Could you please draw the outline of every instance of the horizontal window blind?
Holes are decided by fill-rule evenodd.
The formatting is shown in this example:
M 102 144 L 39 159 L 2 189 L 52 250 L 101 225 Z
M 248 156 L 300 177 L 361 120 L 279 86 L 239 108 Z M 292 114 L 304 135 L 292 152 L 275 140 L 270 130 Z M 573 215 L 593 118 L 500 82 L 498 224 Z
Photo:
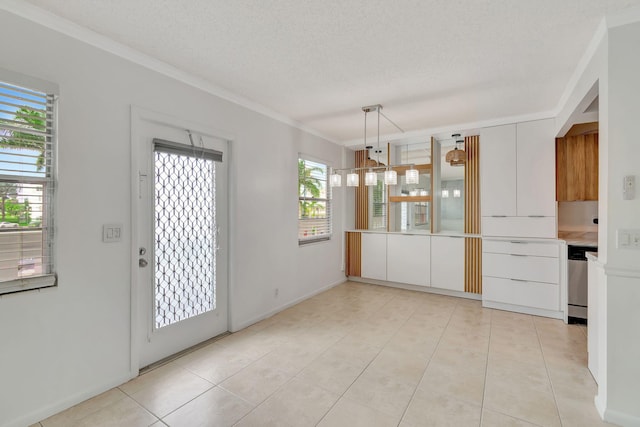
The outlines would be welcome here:
M 55 281 L 53 265 L 53 204 L 55 156 L 54 113 L 55 95 L 0 81 L 0 294 L 53 285 Z
M 298 238 L 299 244 L 303 244 L 323 240 L 327 240 L 331 238 L 332 229 L 331 212 L 331 200 L 330 187 L 327 182 L 328 176 L 328 165 L 307 159 L 299 158 L 298 163 L 299 187 L 298 220 Z

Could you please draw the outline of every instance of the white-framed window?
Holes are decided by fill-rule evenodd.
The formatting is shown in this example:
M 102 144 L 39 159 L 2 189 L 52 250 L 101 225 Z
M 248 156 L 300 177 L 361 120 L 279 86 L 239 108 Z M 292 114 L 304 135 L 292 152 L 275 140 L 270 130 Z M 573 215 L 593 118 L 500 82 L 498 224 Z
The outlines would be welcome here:
M 298 202 L 298 245 L 330 239 L 332 232 L 331 209 L 331 192 L 328 184 L 329 168 L 327 164 L 300 155 L 298 159 Z
M 0 68 L 0 294 L 10 293 L 56 285 L 53 255 L 53 237 L 55 170 L 55 156 L 56 140 L 55 135 L 57 86 Z

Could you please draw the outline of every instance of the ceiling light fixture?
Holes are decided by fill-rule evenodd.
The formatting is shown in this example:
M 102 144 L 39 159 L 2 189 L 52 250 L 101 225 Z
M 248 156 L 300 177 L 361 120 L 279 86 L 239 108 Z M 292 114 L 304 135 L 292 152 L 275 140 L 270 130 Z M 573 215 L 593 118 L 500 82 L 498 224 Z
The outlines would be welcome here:
M 414 169 L 413 170 L 413 165 L 410 165 L 410 169 L 406 170 L 405 173 L 405 183 L 408 184 L 418 184 L 419 182 L 419 174 L 418 170 Z M 407 165 L 409 162 L 409 147 L 407 143 L 406 149 Z
M 387 166 L 380 162 L 380 154 L 382 151 L 380 148 L 380 117 L 381 115 L 399 130 L 403 133 L 406 132 L 381 112 L 383 107 L 379 104 L 374 105 L 362 107 L 362 111 L 365 113 L 364 126 L 364 144 L 367 152 L 374 147 L 367 145 L 367 113 L 377 111 L 377 148 L 375 151 L 377 160 L 373 160 L 368 155 L 363 167 L 339 169 L 332 169 L 332 173 L 330 177 L 330 183 L 331 187 L 340 187 L 342 183 L 340 172 L 348 170 L 351 171 L 347 174 L 346 185 L 352 187 L 356 187 L 360 185 L 358 171 L 366 170 L 364 178 L 364 184 L 368 186 L 375 186 L 378 182 L 378 174 L 377 170 L 384 169 L 384 185 L 397 185 L 397 172 L 392 168 L 396 167 L 392 165 Z M 412 169 L 416 174 L 416 179 L 415 183 L 417 183 L 418 171 Z M 407 166 L 413 167 L 412 164 Z
M 452 138 L 455 140 L 455 146 L 453 150 L 449 151 L 446 155 L 445 160 L 452 166 L 464 166 L 466 161 L 466 151 L 458 149 L 458 143 L 464 143 L 464 139 L 457 139 L 461 136 L 458 132 L 457 134 L 452 134 Z

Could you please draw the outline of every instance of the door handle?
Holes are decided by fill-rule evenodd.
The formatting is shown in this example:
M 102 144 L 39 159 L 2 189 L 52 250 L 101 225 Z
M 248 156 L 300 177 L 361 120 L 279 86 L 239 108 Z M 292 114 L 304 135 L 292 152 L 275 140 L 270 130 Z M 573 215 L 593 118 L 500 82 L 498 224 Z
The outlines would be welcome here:
M 140 258 L 139 261 L 139 267 L 142 268 L 146 267 L 148 265 L 148 261 L 146 259 L 142 258 Z

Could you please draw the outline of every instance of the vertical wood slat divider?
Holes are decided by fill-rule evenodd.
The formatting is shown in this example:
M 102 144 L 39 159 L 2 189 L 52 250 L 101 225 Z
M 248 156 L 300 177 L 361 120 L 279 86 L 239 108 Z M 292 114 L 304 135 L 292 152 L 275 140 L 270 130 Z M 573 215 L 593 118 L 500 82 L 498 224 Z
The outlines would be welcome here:
M 361 170 L 357 172 L 359 176 L 359 186 L 355 188 L 355 229 L 368 229 L 368 187 L 365 185 L 364 180 L 365 171 Z M 359 150 L 355 152 L 355 167 L 357 168 L 366 166 L 364 165 L 368 157 L 368 150 Z
M 479 165 L 479 135 L 465 137 L 465 150 L 467 157 L 465 168 L 465 215 L 464 232 L 468 234 L 480 234 L 480 200 Z M 481 258 L 482 250 L 482 242 L 480 238 L 465 238 L 465 292 L 480 294 L 482 293 L 482 262 Z
M 361 232 L 346 232 L 346 249 L 345 272 L 347 276 L 361 277 Z

